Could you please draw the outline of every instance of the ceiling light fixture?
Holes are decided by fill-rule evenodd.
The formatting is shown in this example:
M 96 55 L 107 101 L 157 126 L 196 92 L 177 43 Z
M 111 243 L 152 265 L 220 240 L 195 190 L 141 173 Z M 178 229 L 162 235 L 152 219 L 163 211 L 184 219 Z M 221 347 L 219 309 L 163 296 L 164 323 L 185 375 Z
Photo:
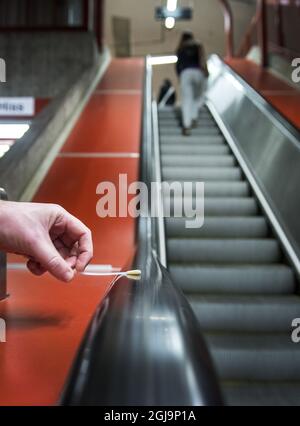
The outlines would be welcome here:
M 167 55 L 165 56 L 152 56 L 150 59 L 151 66 L 152 65 L 158 65 L 173 64 L 177 62 L 178 61 L 178 57 L 175 55 Z
M 167 10 L 171 12 L 174 12 L 177 8 L 177 0 L 168 0 L 167 5 Z
M 3 139 L 11 139 L 13 140 L 21 138 L 28 130 L 30 126 L 27 124 L 6 124 L 8 123 L 2 124 L 1 122 L 0 127 L 0 138 Z
M 168 29 L 173 29 L 175 26 L 175 18 L 173 17 L 167 17 L 165 21 L 165 27 Z

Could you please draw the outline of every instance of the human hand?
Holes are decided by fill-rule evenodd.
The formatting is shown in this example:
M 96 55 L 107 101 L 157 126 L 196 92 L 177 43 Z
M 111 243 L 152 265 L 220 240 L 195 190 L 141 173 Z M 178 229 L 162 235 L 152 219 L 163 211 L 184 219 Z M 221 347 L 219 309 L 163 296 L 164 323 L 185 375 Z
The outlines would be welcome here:
M 53 204 L 28 203 L 0 201 L 0 250 L 8 252 L 22 255 L 28 258 L 27 265 L 28 269 L 35 275 L 41 275 L 47 271 L 60 280 L 67 282 L 71 281 L 74 277 L 75 271 L 82 272 L 90 261 L 93 254 L 93 246 L 91 232 L 84 224 L 61 207 Z

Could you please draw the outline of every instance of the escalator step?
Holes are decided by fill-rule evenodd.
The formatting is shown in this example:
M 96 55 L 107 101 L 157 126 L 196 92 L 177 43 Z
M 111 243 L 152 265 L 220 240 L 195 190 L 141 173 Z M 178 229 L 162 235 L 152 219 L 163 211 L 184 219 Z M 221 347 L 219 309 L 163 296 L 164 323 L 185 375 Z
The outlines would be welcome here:
M 171 110 L 161 110 L 159 111 L 159 115 L 161 118 L 170 117 L 181 117 L 181 110 L 178 108 Z M 208 110 L 206 109 L 201 109 L 198 116 L 201 117 L 207 117 L 212 118 L 212 116 Z
M 206 340 L 210 349 L 219 377 L 223 380 L 232 381 L 238 380 L 257 381 L 275 381 L 294 382 L 300 380 L 300 345 L 293 343 L 289 334 L 283 334 L 235 334 L 205 335 Z
M 254 264 L 277 263 L 281 261 L 281 254 L 279 246 L 275 239 L 215 239 L 184 239 L 172 238 L 167 240 L 167 249 L 170 262 L 181 263 L 229 264 Z
M 164 166 L 172 166 L 175 164 L 178 166 L 214 166 L 212 167 L 221 166 L 234 166 L 236 163 L 235 158 L 231 155 L 214 155 L 206 156 L 199 154 L 185 154 L 185 156 L 172 155 L 168 154 L 169 155 L 162 155 L 161 161 Z
M 168 134 L 172 134 L 177 133 L 174 129 L 181 133 L 182 131 L 182 127 L 179 122 L 174 120 L 175 121 L 166 121 L 160 122 L 159 129 L 161 134 L 162 133 L 166 133 L 168 130 Z M 208 130 L 209 132 L 213 130 L 215 130 L 219 135 L 219 129 L 213 121 L 203 120 L 199 123 L 197 129 L 192 129 L 192 134 L 196 134 L 200 133 L 204 130 Z M 174 133 L 170 133 L 168 129 L 172 128 Z
M 191 135 L 196 136 L 205 136 L 216 135 L 220 135 L 220 132 L 218 128 L 213 127 L 205 127 L 203 126 L 202 128 L 192 129 L 191 131 Z M 170 136 L 174 135 L 174 136 L 183 134 L 182 133 L 182 129 L 179 127 L 173 127 L 169 128 L 161 128 L 160 131 L 160 135 L 162 136 L 166 135 Z
M 186 218 L 166 218 L 165 221 L 166 233 L 167 237 L 171 237 L 212 238 L 264 238 L 268 236 L 268 226 L 265 219 L 262 217 L 257 216 L 253 217 L 206 217 L 204 221 L 204 225 L 200 228 L 193 229 L 189 229 L 185 227 Z
M 209 216 L 255 216 L 258 212 L 258 208 L 256 200 L 253 198 L 216 197 L 218 198 L 208 197 L 204 197 L 204 211 L 205 217 Z M 190 209 L 197 204 L 195 204 L 195 197 L 186 197 L 182 198 L 177 196 L 171 198 L 165 195 L 163 200 L 164 206 L 164 211 L 166 216 L 175 216 L 174 212 L 177 212 L 176 217 L 181 217 L 186 208 Z M 183 199 L 185 204 L 183 206 Z M 189 214 L 187 210 L 186 214 Z M 205 223 L 205 218 L 204 219 L 204 225 Z
M 292 269 L 287 266 L 279 264 L 273 265 L 259 265 L 251 266 L 247 265 L 235 266 L 217 266 L 183 265 L 171 263 L 169 269 L 174 283 L 178 285 L 187 295 L 200 294 L 238 294 L 289 294 L 295 291 L 295 284 L 294 275 Z
M 220 181 L 225 180 L 229 181 L 234 180 L 234 181 L 242 179 L 242 173 L 239 167 L 234 167 L 178 167 L 175 166 L 171 167 L 162 167 L 162 175 L 164 180 L 191 180 L 189 181 L 201 180 L 205 181 L 206 180 L 216 180 Z
M 199 155 L 221 155 L 230 153 L 230 148 L 223 143 L 213 144 L 202 143 L 204 144 L 197 144 L 189 145 L 168 143 L 161 145 L 161 154 L 164 155 L 164 154 L 169 155 L 169 154 L 178 156 L 183 155 L 194 155 L 192 154 Z
M 287 295 L 283 296 L 277 295 L 203 295 L 192 294 L 187 296 L 191 304 L 203 330 L 207 332 L 219 333 L 228 332 L 262 333 L 265 332 L 270 333 L 277 332 L 286 333 L 286 340 L 290 339 L 291 322 L 295 318 L 300 318 L 300 308 L 299 297 L 292 295 Z M 277 272 L 273 269 L 273 273 Z M 243 289 L 241 287 L 241 294 Z
M 202 144 L 223 144 L 226 146 L 224 142 L 224 138 L 222 136 L 218 135 L 192 135 L 188 138 L 179 134 L 177 135 L 172 136 L 168 135 L 161 136 L 161 145 L 163 146 L 167 144 L 178 145 L 182 146 L 183 147 L 194 146 L 194 145 L 198 146 Z
M 178 110 L 166 111 L 159 111 L 159 115 L 160 119 L 169 118 L 176 118 L 180 119 L 181 117 L 181 112 L 178 108 Z M 201 110 L 200 112 L 199 110 L 198 118 L 208 118 L 212 119 L 212 116 L 208 110 Z
M 163 116 L 160 116 L 159 121 L 160 125 L 162 123 L 176 121 L 179 123 L 181 123 L 182 119 L 180 115 L 167 115 Z M 206 121 L 213 122 L 211 123 L 216 124 L 215 120 L 213 119 L 211 115 L 207 114 L 200 114 L 197 120 L 198 126 L 202 125 L 201 124 L 201 122 Z
M 277 382 L 272 383 L 258 382 L 251 383 L 247 382 L 226 383 L 226 382 L 221 385 L 226 405 L 237 406 L 300 406 L 300 383 L 298 382 L 283 383 Z
M 191 128 L 190 130 L 193 135 L 203 134 L 205 132 L 211 133 L 215 133 L 220 135 L 220 131 L 218 126 L 214 123 L 210 121 L 202 121 L 202 124 L 197 126 L 196 128 Z M 182 132 L 182 128 L 180 124 L 175 122 L 173 126 L 164 125 L 162 121 L 161 123 L 160 121 L 159 126 L 160 133 L 167 133 L 172 136 L 173 135 Z
M 205 197 L 245 197 L 249 196 L 250 188 L 249 190 L 249 185 L 246 181 L 212 182 L 205 182 L 204 191 Z M 183 187 L 185 196 L 195 196 L 196 192 L 195 182 L 192 187 L 190 185 Z M 167 187 L 164 183 L 162 187 L 164 196 L 170 194 L 169 188 L 172 187 L 172 181 L 165 181 Z

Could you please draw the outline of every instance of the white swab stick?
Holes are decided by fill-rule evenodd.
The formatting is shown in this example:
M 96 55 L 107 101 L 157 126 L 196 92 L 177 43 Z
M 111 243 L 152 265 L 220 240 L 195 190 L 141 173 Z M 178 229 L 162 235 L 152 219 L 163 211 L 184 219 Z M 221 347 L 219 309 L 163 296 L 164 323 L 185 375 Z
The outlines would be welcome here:
M 128 270 L 130 271 L 122 272 L 114 272 L 116 273 L 110 272 L 83 272 L 80 274 L 87 276 L 125 276 L 129 278 L 136 279 L 141 277 L 141 270 Z
M 87 272 L 102 272 L 106 273 L 110 272 L 111 273 L 118 272 L 122 271 L 120 267 L 114 267 L 111 265 L 95 264 L 91 264 L 87 266 L 85 270 Z

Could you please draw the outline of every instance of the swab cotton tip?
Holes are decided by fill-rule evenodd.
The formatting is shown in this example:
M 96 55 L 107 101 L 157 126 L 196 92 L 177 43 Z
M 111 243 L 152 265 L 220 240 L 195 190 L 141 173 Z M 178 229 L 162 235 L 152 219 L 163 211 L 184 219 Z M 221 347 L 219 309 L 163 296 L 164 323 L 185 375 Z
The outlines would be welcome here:
M 129 271 L 128 271 L 125 273 L 127 277 L 131 277 L 132 276 L 137 277 L 141 277 L 141 270 L 131 270 Z
M 130 270 L 132 271 L 127 271 L 125 274 L 125 276 L 129 279 L 133 280 L 138 281 L 141 279 L 141 270 Z

